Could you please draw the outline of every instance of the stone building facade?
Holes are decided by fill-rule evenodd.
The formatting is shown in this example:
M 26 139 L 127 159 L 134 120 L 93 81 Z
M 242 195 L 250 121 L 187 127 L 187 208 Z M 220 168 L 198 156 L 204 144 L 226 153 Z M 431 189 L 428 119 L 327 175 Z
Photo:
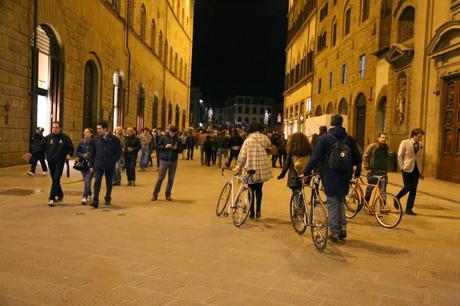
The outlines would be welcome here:
M 131 0 L 86 0 L 80 1 L 60 0 L 2 0 L 0 4 L 0 62 L 0 167 L 20 163 L 20 155 L 27 151 L 29 138 L 35 127 L 42 126 L 48 132 L 52 121 L 62 121 L 64 130 L 76 144 L 84 127 L 95 127 L 97 120 L 108 120 L 111 126 L 164 127 L 173 124 L 183 127 L 188 126 L 190 95 L 191 59 L 193 32 L 193 0 L 165 0 L 153 1 Z
M 309 116 L 312 97 L 313 57 L 315 53 L 316 19 L 316 2 L 319 0 L 289 0 L 288 25 L 287 46 L 285 50 L 286 54 L 286 63 L 284 101 L 284 134 L 291 134 L 299 131 L 303 131 L 304 124 L 304 120 Z
M 316 116 L 328 113 L 347 114 L 349 123 L 348 130 L 356 139 L 362 149 L 374 140 L 378 133 L 384 131 L 389 134 L 389 145 L 393 151 L 397 151 L 400 141 L 409 137 L 411 129 L 419 127 L 426 131 L 424 165 L 426 175 L 460 183 L 460 0 L 318 0 L 316 4 L 317 17 L 311 109 L 311 115 Z

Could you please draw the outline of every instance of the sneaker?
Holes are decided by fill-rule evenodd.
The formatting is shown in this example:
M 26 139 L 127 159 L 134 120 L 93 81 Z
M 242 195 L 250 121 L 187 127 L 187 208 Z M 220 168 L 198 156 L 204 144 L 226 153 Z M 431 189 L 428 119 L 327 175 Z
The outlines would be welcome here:
M 339 240 L 339 235 L 335 233 L 330 233 L 329 236 L 329 240 L 331 240 L 333 242 L 338 242 Z
M 347 236 L 347 234 L 346 230 L 341 230 L 339 236 L 337 237 L 341 240 L 345 240 Z
M 417 214 L 412 210 L 406 210 L 406 214 L 409 215 L 411 215 L 416 216 Z
M 28 174 L 27 175 L 31 176 L 32 177 L 36 176 L 35 175 L 35 173 L 30 171 L 26 173 Z
M 257 219 L 261 218 L 261 212 L 259 211 L 256 212 L 256 217 Z
M 55 205 L 55 201 L 51 199 L 49 201 L 49 205 L 50 207 L 54 207 Z
M 131 186 L 135 186 L 135 181 L 131 181 Z
M 96 201 L 92 201 L 94 202 L 90 205 L 95 209 L 99 208 L 98 207 L 98 202 Z
M 111 205 L 111 201 L 109 199 L 107 202 L 107 199 L 104 203 L 105 206 L 107 206 Z
M 127 186 L 131 186 L 132 185 L 132 181 L 128 181 Z
M 42 171 L 42 176 L 45 176 L 49 174 L 47 173 L 49 172 L 45 171 L 43 173 Z
M 57 202 L 58 203 L 63 201 L 63 197 L 59 197 L 55 196 L 55 202 Z
M 151 201 L 157 201 L 158 197 L 157 195 L 153 195 L 151 199 Z
M 172 201 L 172 200 L 171 196 L 166 196 L 166 200 L 168 201 Z
M 82 197 L 81 202 L 82 205 L 86 205 L 88 200 L 87 201 L 87 197 Z

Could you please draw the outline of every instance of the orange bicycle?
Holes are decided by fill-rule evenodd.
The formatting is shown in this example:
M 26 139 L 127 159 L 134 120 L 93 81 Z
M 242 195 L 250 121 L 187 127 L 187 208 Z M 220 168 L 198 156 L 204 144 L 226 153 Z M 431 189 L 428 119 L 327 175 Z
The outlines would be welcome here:
M 376 176 L 378 180 L 376 184 L 365 184 L 361 177 L 352 179 L 350 189 L 345 202 L 345 212 L 348 219 L 354 218 L 363 207 L 369 214 L 374 215 L 378 222 L 378 223 L 387 228 L 392 228 L 396 226 L 400 223 L 402 216 L 402 208 L 399 200 L 392 194 L 384 191 L 381 186 L 382 186 L 383 181 L 387 179 L 386 176 Z M 374 186 L 369 203 L 365 198 L 365 193 L 362 186 Z

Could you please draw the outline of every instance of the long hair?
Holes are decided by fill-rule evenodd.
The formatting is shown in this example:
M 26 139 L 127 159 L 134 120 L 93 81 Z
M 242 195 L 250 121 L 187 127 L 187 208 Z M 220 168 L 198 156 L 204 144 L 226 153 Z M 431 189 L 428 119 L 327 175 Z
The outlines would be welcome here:
M 311 144 L 306 135 L 300 132 L 299 132 L 292 134 L 288 141 L 287 146 L 287 152 L 292 155 L 295 156 L 307 156 L 311 154 L 312 148 Z

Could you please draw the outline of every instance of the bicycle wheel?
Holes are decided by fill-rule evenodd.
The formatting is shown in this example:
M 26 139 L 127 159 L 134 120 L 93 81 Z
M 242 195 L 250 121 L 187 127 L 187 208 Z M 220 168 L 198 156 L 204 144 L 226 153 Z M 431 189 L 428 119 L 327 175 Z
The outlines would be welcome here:
M 306 229 L 306 223 L 308 219 L 306 217 L 305 203 L 303 194 L 299 192 L 295 192 L 291 197 L 290 204 L 290 211 L 291 223 L 295 231 L 300 235 L 304 233 Z
M 381 193 L 377 198 L 375 202 L 375 216 L 378 222 L 383 226 L 387 228 L 392 228 L 396 226 L 400 223 L 402 216 L 402 207 L 399 200 L 391 193 Z
M 310 211 L 311 209 L 310 215 L 311 223 L 310 221 L 312 239 L 315 246 L 319 251 L 323 251 L 326 247 L 328 236 L 328 217 L 326 208 L 324 203 L 317 199 L 313 199 L 313 203 L 310 203 Z
M 216 215 L 219 216 L 223 213 L 229 202 L 232 188 L 232 187 L 229 181 L 224 186 L 219 196 L 216 208 Z
M 346 217 L 350 219 L 355 217 L 361 209 L 362 207 L 362 201 L 356 189 L 352 186 L 351 186 L 349 190 L 349 192 L 345 199 L 345 211 Z
M 251 197 L 251 193 L 248 188 L 243 188 L 237 197 L 234 206 L 232 210 L 233 224 L 237 227 L 241 226 L 246 220 L 248 216 L 250 211 Z

